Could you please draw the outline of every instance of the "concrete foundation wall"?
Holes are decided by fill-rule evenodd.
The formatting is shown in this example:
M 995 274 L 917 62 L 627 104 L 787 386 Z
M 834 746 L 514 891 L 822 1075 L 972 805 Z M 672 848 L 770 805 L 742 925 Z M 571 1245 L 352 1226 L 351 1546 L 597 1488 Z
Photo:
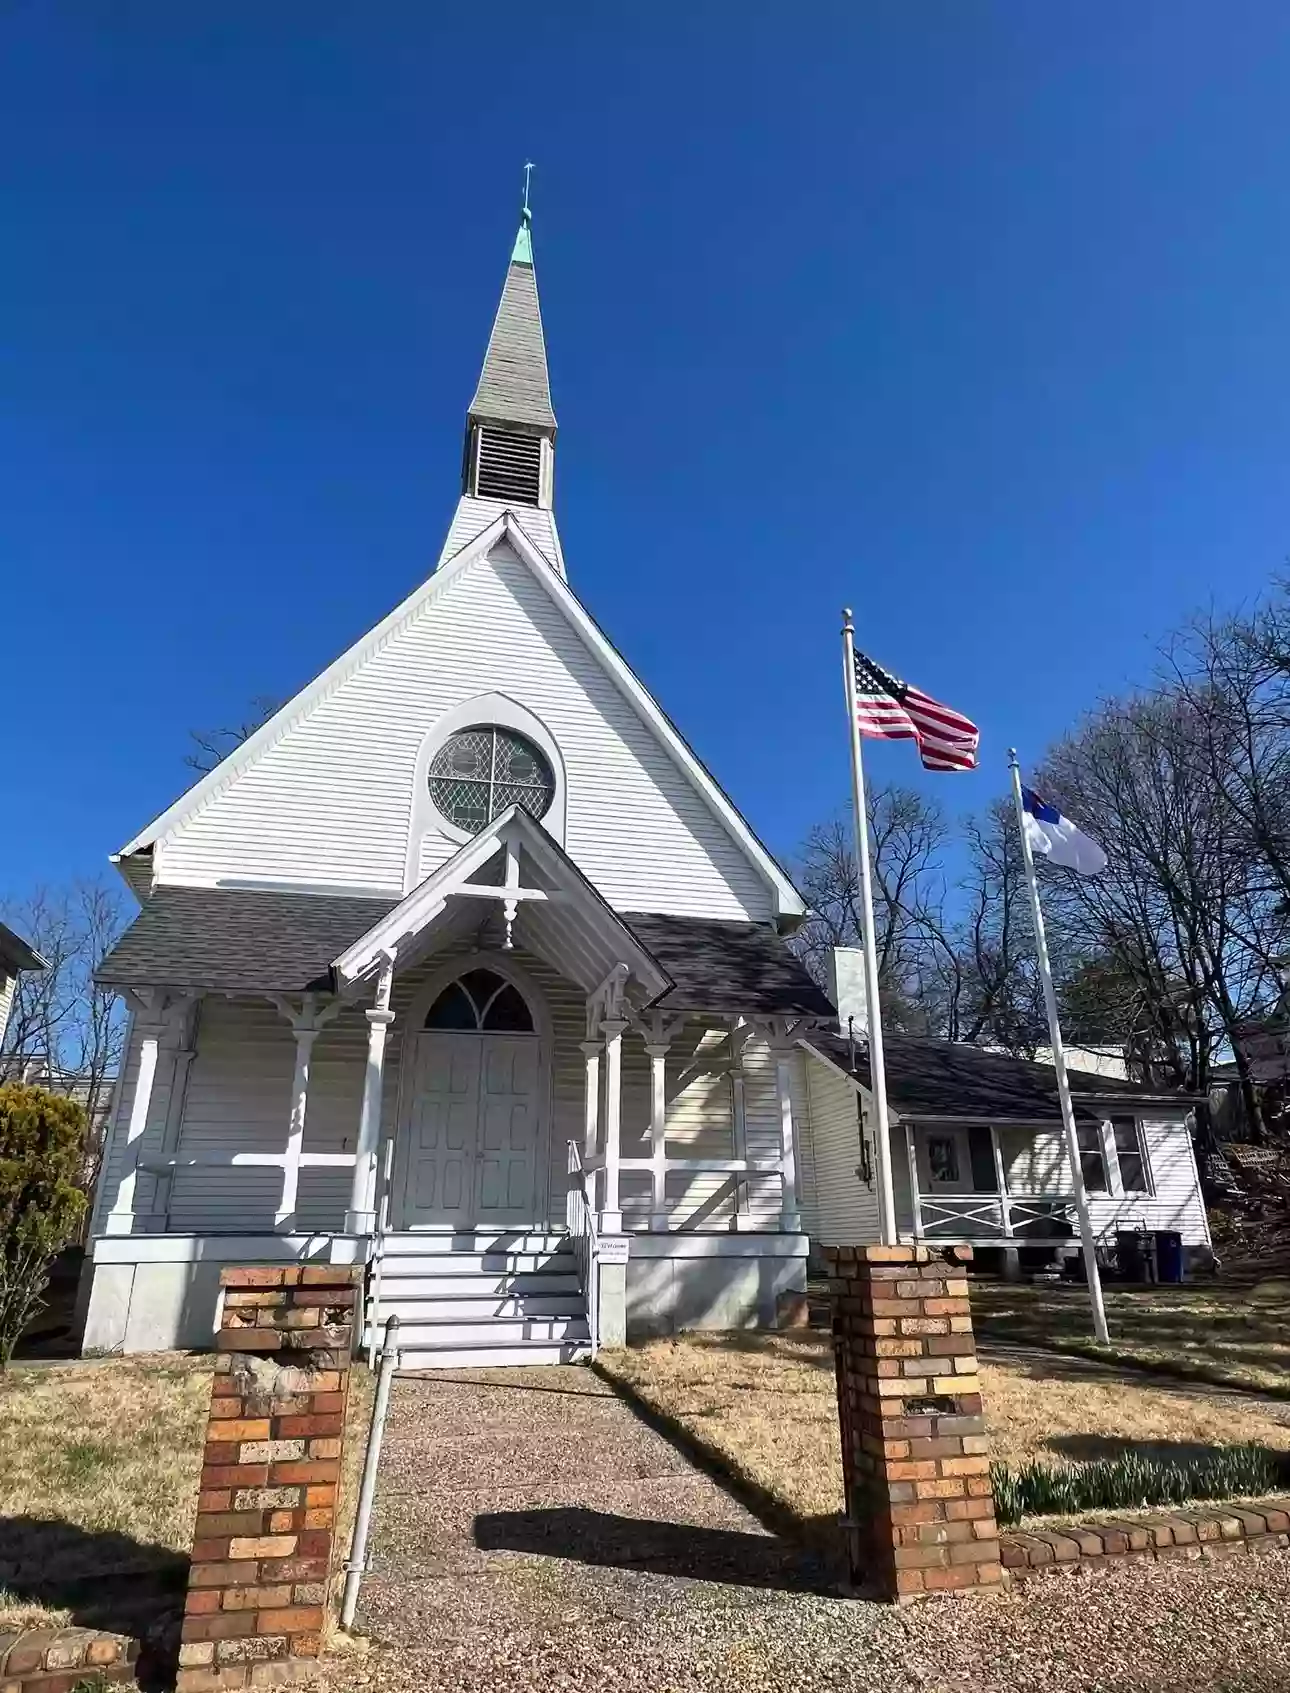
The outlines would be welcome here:
M 785 1296 L 806 1294 L 807 1237 L 784 1235 L 637 1238 L 633 1240 L 626 1274 L 626 1331 L 629 1339 L 700 1329 L 771 1329 L 778 1326 Z

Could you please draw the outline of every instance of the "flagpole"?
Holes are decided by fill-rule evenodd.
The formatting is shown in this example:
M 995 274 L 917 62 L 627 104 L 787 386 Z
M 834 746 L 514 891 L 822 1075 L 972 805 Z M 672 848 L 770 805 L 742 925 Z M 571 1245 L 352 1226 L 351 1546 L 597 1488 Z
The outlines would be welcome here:
M 1102 1345 L 1110 1345 L 1095 1243 L 1083 1174 L 1066 1063 L 1032 851 L 1026 828 L 1020 768 L 1015 749 L 1008 749 L 1013 794 L 1031 908 L 1032 919 L 1060 1103 L 1066 1151 L 1080 1229 L 1082 1250 L 1096 1339 Z
M 872 881 L 860 736 L 857 710 L 854 632 L 851 609 L 843 610 L 844 679 L 850 728 L 854 817 L 857 862 L 859 866 L 871 1091 L 875 1121 L 875 1162 L 878 1187 L 880 1237 L 882 1244 L 896 1244 L 896 1232 L 885 1067 L 872 896 Z

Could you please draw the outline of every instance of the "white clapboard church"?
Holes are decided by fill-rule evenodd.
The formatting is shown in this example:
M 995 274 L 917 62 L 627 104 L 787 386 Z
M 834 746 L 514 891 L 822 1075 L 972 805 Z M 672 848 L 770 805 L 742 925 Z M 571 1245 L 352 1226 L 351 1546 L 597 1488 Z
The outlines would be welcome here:
M 143 909 L 100 970 L 130 1003 L 129 1035 L 94 1212 L 85 1349 L 132 1351 L 209 1344 L 221 1265 L 319 1260 L 367 1265 L 367 1335 L 397 1312 L 407 1361 L 419 1365 L 572 1359 L 633 1332 L 775 1324 L 801 1315 L 809 1237 L 843 1239 L 877 1230 L 860 1131 L 866 1079 L 824 1029 L 834 1009 L 785 943 L 805 911 L 792 883 L 570 587 L 552 505 L 556 435 L 527 213 L 515 244 L 466 427 L 462 493 L 436 568 L 424 583 L 115 856 Z M 980 1148 L 962 1137 L 960 1163 L 934 1150 L 935 1169 L 971 1182 Z M 1057 1120 L 1052 1090 L 1034 1084 L 1025 1122 Z M 1007 1233 L 1008 1208 L 993 1202 L 994 1234 Z M 906 1198 L 906 1227 L 920 1228 L 916 1193 Z

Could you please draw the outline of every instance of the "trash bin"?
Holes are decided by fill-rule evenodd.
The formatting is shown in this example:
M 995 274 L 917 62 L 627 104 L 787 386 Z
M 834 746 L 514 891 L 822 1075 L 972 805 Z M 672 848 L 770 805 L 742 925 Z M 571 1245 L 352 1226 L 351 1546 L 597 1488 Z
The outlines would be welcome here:
M 1148 1256 L 1148 1235 L 1139 1231 L 1117 1231 L 1115 1239 L 1115 1251 L 1120 1280 L 1142 1284 L 1150 1279 Z
M 1155 1248 L 1158 1280 L 1162 1283 L 1179 1284 L 1183 1283 L 1183 1245 L 1180 1233 L 1170 1230 L 1155 1231 Z

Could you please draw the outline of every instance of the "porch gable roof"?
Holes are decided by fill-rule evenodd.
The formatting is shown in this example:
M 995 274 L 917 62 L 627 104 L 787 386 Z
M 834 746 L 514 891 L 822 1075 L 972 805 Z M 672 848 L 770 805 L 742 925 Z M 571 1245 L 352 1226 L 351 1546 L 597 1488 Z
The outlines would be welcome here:
M 524 943 L 590 992 L 620 963 L 628 964 L 649 1001 L 656 1000 L 674 984 L 669 974 L 612 909 L 560 845 L 525 810 L 513 805 L 482 829 L 334 959 L 335 974 L 343 984 L 371 974 L 387 957 L 396 958 L 411 945 L 423 949 L 427 934 L 443 919 L 450 923 L 459 915 L 450 902 L 478 903 L 475 879 L 501 851 L 525 856 L 541 878 L 541 888 L 516 888 L 516 917 Z M 499 903 L 507 897 L 505 885 L 488 883 Z

